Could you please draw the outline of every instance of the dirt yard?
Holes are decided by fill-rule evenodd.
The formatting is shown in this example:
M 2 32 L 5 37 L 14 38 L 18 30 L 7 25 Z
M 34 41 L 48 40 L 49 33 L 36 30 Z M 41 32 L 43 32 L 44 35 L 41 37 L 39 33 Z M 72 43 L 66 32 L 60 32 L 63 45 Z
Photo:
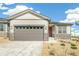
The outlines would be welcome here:
M 43 55 L 46 56 L 79 56 L 79 41 L 75 40 L 68 41 L 70 42 L 59 40 L 61 41 L 59 41 L 56 43 L 52 43 L 44 42 L 43 51 Z
M 72 40 L 67 42 L 67 41 L 63 41 L 63 40 L 61 40 L 54 43 L 52 42 L 52 43 L 48 43 L 48 41 L 45 41 L 43 42 L 43 50 L 42 50 L 42 56 L 79 56 L 79 40 Z M 11 41 L 10 42 L 8 38 L 0 37 L 0 44 L 2 45 L 2 44 L 5 44 L 8 43 L 9 44 Z M 10 50 L 12 50 L 10 49 Z M 8 43 L 9 42 L 9 43 Z M 11 44 L 10 44 L 11 45 Z M 41 49 L 42 49 L 42 48 Z
M 6 37 L 0 37 L 0 44 L 4 43 L 8 43 L 9 41 L 10 40 Z

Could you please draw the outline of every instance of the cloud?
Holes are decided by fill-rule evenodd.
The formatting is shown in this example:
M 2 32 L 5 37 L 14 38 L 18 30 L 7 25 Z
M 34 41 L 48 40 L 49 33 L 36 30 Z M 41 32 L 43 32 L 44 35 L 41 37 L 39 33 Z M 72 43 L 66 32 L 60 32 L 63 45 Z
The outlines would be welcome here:
M 8 5 L 14 4 L 16 3 L 5 3 L 3 4 Z
M 78 7 L 74 9 L 67 9 L 69 10 L 65 11 L 66 15 L 66 18 L 65 19 L 60 21 L 60 22 L 69 23 L 74 23 L 79 20 L 79 7 Z M 75 24 L 74 24 L 71 29 L 71 35 L 74 36 L 79 36 L 79 30 Z M 75 28 L 73 28 L 74 25 Z
M 3 6 L 2 2 L 0 5 L 0 9 L 3 10 L 10 9 L 7 7 Z
M 6 15 L 11 15 L 15 14 L 24 10 L 29 9 L 33 10 L 33 8 L 32 7 L 28 7 L 24 5 L 16 5 L 16 7 L 8 10 L 8 11 L 2 13 Z
M 4 2 L 6 3 L 0 3 L 0 5 L 5 5 L 3 4 L 7 5 L 16 4 L 14 3 L 8 3 Z
M 64 12 L 67 14 L 71 13 L 69 14 L 75 14 L 73 13 L 79 14 L 79 7 L 78 7 L 74 9 L 69 9 L 66 11 Z
M 32 1 L 33 3 L 33 0 L 0 0 L 1 3 L 24 3 Z
M 71 35 L 74 36 L 79 36 L 79 30 L 75 28 L 71 28 Z
M 74 23 L 74 22 L 79 20 L 79 7 L 78 7 L 74 9 L 69 9 L 66 11 L 64 12 L 67 14 L 66 19 L 65 19 L 59 22 L 63 22 Z
M 74 36 L 79 36 L 79 26 L 75 26 L 77 25 L 75 23 L 71 28 L 71 35 Z
M 38 13 L 40 13 L 40 11 L 35 11 Z

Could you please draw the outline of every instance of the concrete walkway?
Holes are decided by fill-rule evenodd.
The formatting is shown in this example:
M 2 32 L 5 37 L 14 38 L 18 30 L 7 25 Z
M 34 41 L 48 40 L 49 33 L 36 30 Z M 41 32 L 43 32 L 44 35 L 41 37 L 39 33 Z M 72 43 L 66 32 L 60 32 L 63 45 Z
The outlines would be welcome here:
M 43 42 L 41 41 L 42 42 L 38 41 L 11 41 L 11 42 L 3 44 L 0 44 L 0 56 L 40 56 L 42 54 Z

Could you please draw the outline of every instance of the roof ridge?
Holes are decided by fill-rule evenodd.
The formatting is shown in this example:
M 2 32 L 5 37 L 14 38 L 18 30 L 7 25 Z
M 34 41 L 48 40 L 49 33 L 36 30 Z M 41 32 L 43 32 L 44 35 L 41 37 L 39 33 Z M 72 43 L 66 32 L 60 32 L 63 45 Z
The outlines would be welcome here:
M 27 9 L 22 11 L 21 11 L 17 13 L 7 17 L 8 18 L 21 13 L 25 11 L 28 11 L 32 9 Z
M 7 19 L 11 20 L 12 19 L 22 15 L 23 14 L 28 13 L 29 12 L 34 14 L 44 19 L 48 19 L 49 21 L 50 18 L 46 16 L 36 12 L 30 9 L 26 9 L 26 10 L 19 12 L 6 18 Z

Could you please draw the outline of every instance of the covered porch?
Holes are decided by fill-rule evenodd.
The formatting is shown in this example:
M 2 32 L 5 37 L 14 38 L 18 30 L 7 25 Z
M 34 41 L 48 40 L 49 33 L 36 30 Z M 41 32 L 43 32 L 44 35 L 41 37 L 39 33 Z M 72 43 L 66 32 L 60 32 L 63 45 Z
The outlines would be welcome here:
M 58 26 L 54 24 L 49 24 L 49 37 L 50 39 L 48 40 L 61 40 L 65 39 L 70 40 L 71 38 L 71 34 L 68 34 L 66 29 L 66 33 L 59 33 L 59 26 Z
M 53 37 L 54 39 L 55 29 L 55 25 L 53 24 L 49 24 L 48 28 L 49 26 L 48 30 L 49 28 L 49 37 Z

